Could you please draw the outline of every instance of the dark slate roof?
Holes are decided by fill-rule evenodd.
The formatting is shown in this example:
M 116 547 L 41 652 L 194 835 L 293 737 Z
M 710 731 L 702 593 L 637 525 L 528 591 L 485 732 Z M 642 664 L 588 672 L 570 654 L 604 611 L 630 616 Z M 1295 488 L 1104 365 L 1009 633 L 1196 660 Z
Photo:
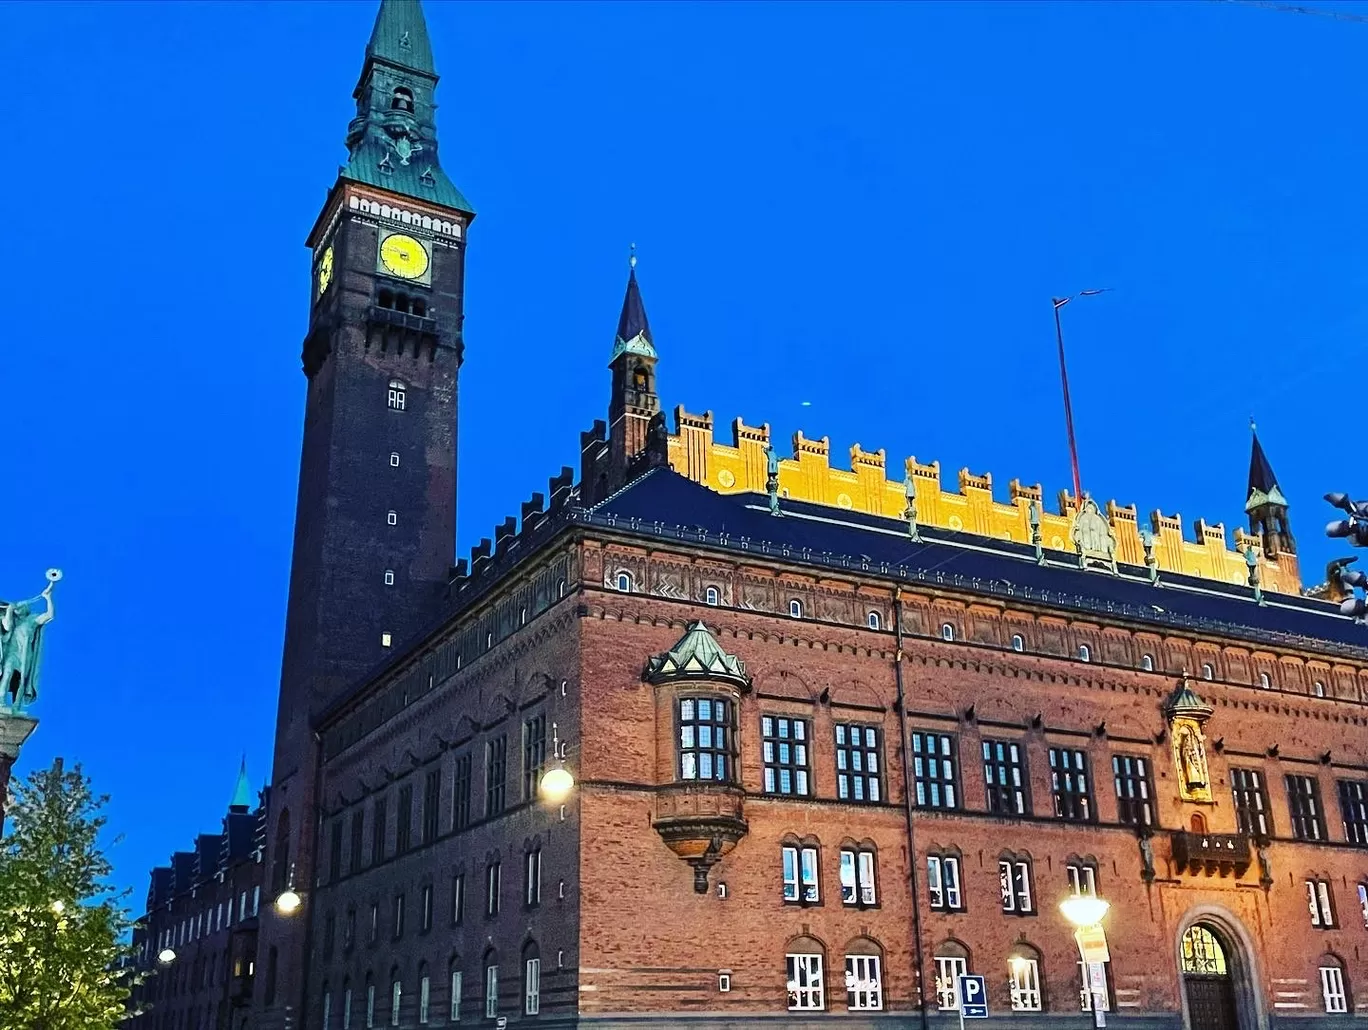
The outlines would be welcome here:
M 373 30 L 366 49 L 366 56 L 433 76 L 435 71 L 431 46 L 420 0 L 381 0 Z
M 630 271 L 612 357 L 616 357 L 625 351 L 655 356 L 650 328 L 633 266 Z
M 1031 546 L 930 527 L 919 527 L 921 542 L 910 541 L 902 521 L 793 500 L 781 500 L 782 516 L 769 515 L 767 498 L 759 494 L 720 495 L 666 468 L 655 468 L 584 514 L 583 521 L 632 533 L 762 554 L 798 564 L 859 570 L 908 582 L 942 586 L 1080 611 L 1098 619 L 1121 618 L 1313 649 L 1355 650 L 1368 657 L 1368 630 L 1339 614 L 1334 604 L 1296 595 L 1266 594 L 1267 605 L 1256 604 L 1251 588 L 1168 573 L 1152 586 L 1145 569 L 1121 564 L 1119 575 L 1078 569 L 1074 553 L 1046 550 L 1047 565 L 1038 565 Z
M 1248 486 L 1250 499 L 1273 500 L 1276 495 L 1277 502 L 1284 503 L 1275 475 L 1258 438 L 1256 432 L 1252 432 L 1252 447 Z

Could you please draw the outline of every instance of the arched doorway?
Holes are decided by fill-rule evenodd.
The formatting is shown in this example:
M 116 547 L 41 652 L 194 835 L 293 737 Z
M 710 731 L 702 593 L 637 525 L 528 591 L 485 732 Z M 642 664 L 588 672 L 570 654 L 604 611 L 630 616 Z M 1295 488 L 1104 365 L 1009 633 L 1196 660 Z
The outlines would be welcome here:
M 1227 956 L 1228 948 L 1211 928 L 1201 923 L 1195 923 L 1184 932 L 1181 940 L 1180 963 L 1189 1019 L 1190 1030 L 1240 1030 L 1231 965 Z

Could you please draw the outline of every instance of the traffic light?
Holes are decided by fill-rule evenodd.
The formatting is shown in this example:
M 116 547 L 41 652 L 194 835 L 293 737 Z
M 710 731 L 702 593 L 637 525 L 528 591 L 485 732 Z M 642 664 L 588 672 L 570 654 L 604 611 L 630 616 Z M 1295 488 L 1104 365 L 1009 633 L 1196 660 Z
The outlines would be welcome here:
M 1356 561 L 1355 557 L 1335 559 L 1327 567 L 1327 580 L 1331 600 L 1338 601 L 1341 614 L 1359 621 L 1368 623 L 1368 574 L 1358 570 L 1351 570 L 1347 567 Z M 1347 539 L 1354 547 L 1368 547 L 1368 501 L 1352 501 L 1345 493 L 1327 493 L 1324 500 L 1348 514 L 1348 518 L 1329 522 L 1326 527 L 1326 535 L 1333 539 Z

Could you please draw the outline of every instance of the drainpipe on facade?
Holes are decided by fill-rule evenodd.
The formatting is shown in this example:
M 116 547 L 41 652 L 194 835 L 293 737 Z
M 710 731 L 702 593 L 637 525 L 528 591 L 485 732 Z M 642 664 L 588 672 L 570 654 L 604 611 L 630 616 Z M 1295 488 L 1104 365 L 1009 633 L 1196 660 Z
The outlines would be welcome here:
M 923 953 L 917 854 L 915 844 L 913 820 L 914 809 L 912 780 L 910 774 L 906 703 L 903 680 L 903 642 L 901 585 L 895 587 L 893 600 L 896 649 L 894 661 L 896 688 L 896 703 L 899 727 L 909 866 L 913 929 L 914 970 L 917 982 L 918 1006 L 921 1030 L 928 1030 L 928 1019 L 925 992 L 925 966 Z

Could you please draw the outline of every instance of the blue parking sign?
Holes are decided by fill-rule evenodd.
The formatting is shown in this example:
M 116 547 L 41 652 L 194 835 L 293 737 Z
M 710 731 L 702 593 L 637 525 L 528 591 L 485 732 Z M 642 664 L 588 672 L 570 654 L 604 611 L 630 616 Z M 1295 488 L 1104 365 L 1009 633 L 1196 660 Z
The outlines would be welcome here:
M 980 975 L 959 975 L 957 979 L 956 989 L 962 1018 L 989 1018 L 985 976 Z

